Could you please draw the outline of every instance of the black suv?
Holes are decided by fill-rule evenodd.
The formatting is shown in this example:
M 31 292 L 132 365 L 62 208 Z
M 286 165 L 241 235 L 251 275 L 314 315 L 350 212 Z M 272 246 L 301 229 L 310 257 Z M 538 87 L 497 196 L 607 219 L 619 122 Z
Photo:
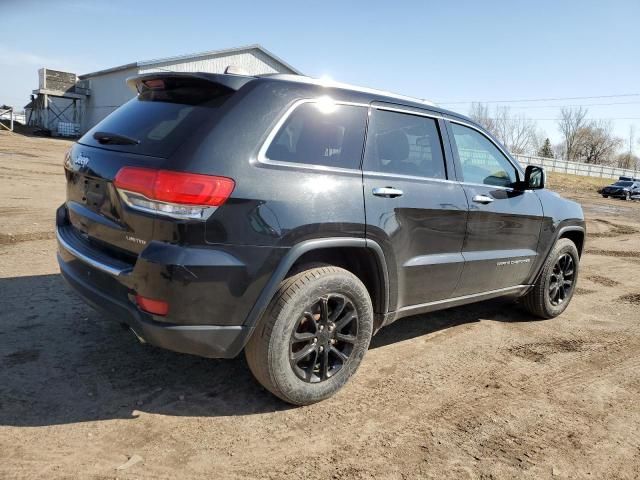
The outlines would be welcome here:
M 640 179 L 626 177 L 622 177 L 616 182 L 597 191 L 605 198 L 611 197 L 628 200 L 631 200 L 632 198 L 640 196 Z
M 424 102 L 383 92 L 294 76 L 279 75 L 258 77 L 197 73 L 144 74 L 128 81 L 139 93 L 81 138 L 66 156 L 67 201 L 57 210 L 58 261 L 64 278 L 89 302 L 130 326 L 139 338 L 155 346 L 207 357 L 233 358 L 244 350 L 249 366 L 260 383 L 285 401 L 301 405 L 323 400 L 338 390 L 358 368 L 374 332 L 400 318 L 501 296 L 521 297 L 523 305 L 536 316 L 548 318 L 561 314 L 574 294 L 586 228 L 580 206 L 545 189 L 543 169 L 530 165 L 525 172 L 490 134 L 467 118 Z

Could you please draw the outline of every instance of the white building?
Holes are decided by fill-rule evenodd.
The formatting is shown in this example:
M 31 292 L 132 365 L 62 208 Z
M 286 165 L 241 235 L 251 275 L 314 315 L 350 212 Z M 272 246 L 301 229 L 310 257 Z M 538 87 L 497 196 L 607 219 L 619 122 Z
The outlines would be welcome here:
M 259 45 L 250 46 L 171 57 L 131 63 L 78 76 L 75 89 L 67 91 L 62 99 L 41 88 L 33 94 L 44 95 L 39 104 L 42 111 L 39 115 L 34 112 L 31 117 L 44 120 L 30 123 L 45 128 L 56 134 L 60 131 L 58 122 L 70 122 L 68 112 L 77 110 L 73 118 L 79 125 L 80 133 L 84 133 L 117 108 L 136 95 L 126 84 L 126 79 L 139 74 L 163 71 L 223 73 L 227 66 L 237 67 L 250 75 L 256 75 L 272 73 L 301 74 L 299 71 Z M 58 104 L 71 101 L 79 108 L 69 108 L 64 111 L 65 117 L 58 111 L 65 109 Z M 70 95 L 77 96 L 76 100 L 68 100 Z

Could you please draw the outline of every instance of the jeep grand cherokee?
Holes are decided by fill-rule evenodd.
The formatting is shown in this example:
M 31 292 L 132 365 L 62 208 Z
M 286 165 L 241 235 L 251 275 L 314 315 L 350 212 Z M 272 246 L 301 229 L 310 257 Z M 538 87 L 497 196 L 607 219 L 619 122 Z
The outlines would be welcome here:
M 206 357 L 233 358 L 244 350 L 250 369 L 261 384 L 283 400 L 300 405 L 319 401 L 335 393 L 357 371 L 374 332 L 400 318 L 501 296 L 519 297 L 531 314 L 548 319 L 563 312 L 574 294 L 586 228 L 581 207 L 546 189 L 543 170 L 532 165 L 523 170 L 497 140 L 470 119 L 424 102 L 383 92 L 284 75 L 258 77 L 199 73 L 150 73 L 128 80 L 138 94 L 79 139 L 66 157 L 67 200 L 57 211 L 58 258 L 63 277 L 90 303 L 130 326 L 138 337 L 156 346 Z

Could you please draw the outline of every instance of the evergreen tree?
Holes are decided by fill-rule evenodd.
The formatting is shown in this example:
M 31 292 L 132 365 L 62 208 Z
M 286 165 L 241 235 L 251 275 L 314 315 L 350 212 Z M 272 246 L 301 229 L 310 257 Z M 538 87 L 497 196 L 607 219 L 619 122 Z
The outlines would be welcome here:
M 546 138 L 542 146 L 539 150 L 538 152 L 538 156 L 548 158 L 554 158 L 554 155 L 552 147 L 549 138 Z

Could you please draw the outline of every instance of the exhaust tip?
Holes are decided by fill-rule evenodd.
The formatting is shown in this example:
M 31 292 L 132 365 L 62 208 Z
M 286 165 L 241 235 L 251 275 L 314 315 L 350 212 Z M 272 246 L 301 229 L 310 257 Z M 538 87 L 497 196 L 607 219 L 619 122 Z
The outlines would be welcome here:
M 145 339 L 140 335 L 132 328 L 130 326 L 130 330 L 139 342 L 141 344 L 145 344 L 147 343 Z

